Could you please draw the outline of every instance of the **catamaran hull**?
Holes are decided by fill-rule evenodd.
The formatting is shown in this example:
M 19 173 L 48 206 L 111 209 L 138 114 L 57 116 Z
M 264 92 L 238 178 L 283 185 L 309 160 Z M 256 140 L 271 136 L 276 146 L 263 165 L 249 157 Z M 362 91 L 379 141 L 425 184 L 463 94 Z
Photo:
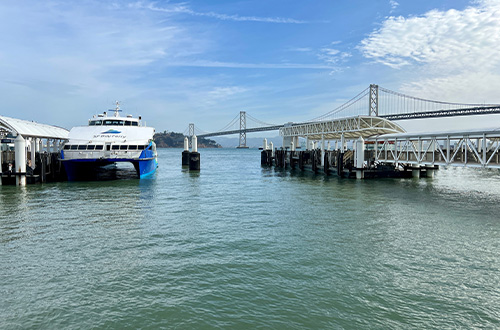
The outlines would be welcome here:
M 132 162 L 133 163 L 138 175 L 141 179 L 149 176 L 153 174 L 156 170 L 158 166 L 158 163 L 156 158 L 152 158 L 154 159 L 145 160 L 141 160 Z
M 151 158 L 149 159 L 141 159 L 137 160 L 125 159 L 95 159 L 63 160 L 63 164 L 67 175 L 68 181 L 81 181 L 90 180 L 113 179 L 115 168 L 112 166 L 120 162 L 128 162 L 133 164 L 137 176 L 142 179 L 154 174 L 158 166 L 157 158 Z

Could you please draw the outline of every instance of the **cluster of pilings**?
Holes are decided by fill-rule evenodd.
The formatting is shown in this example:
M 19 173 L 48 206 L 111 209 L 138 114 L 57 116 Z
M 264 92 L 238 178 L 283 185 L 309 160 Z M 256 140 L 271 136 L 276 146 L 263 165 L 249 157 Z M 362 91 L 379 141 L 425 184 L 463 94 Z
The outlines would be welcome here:
M 2 139 L 0 146 L 0 185 L 16 185 L 23 186 L 27 184 L 61 181 L 66 180 L 66 174 L 60 160 L 57 142 L 50 146 L 47 140 L 47 149 L 50 151 L 44 151 L 38 139 L 33 139 L 27 142 L 21 135 L 18 135 L 13 142 L 11 139 Z M 12 151 L 12 141 L 15 146 Z M 57 152 L 52 152 L 53 148 Z
M 200 155 L 197 150 L 197 139 L 196 135 L 192 135 L 192 149 L 190 153 L 189 148 L 189 141 L 188 137 L 184 137 L 184 149 L 182 153 L 182 166 L 184 167 L 188 167 L 190 171 L 200 171 Z
M 375 162 L 375 150 L 365 150 L 363 138 L 354 142 L 352 151 L 345 147 L 334 150 L 315 148 L 315 144 L 310 144 L 310 149 L 302 150 L 296 150 L 292 141 L 291 148 L 282 148 L 276 149 L 267 145 L 267 140 L 265 139 L 261 154 L 261 165 L 285 169 L 304 171 L 327 175 L 334 175 L 345 178 L 354 178 L 358 179 L 390 177 L 397 178 L 422 177 L 432 177 L 437 167 L 415 167 L 403 164 L 394 165 Z

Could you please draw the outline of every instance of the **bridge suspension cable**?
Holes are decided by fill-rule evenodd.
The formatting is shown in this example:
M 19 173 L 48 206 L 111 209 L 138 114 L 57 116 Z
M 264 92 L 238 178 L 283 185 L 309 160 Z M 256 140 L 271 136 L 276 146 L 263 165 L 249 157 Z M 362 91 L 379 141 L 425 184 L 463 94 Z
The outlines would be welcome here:
M 358 112 L 358 108 L 357 107 L 364 107 L 365 113 L 367 108 L 366 103 L 360 102 L 366 99 L 369 94 L 369 88 L 367 88 L 361 92 L 357 95 L 345 103 L 331 111 L 325 114 L 315 118 L 314 118 L 309 121 L 321 121 L 329 119 L 337 118 L 342 117 L 347 117 L 352 112 Z M 359 109 L 359 112 L 361 112 L 361 109 Z M 357 114 L 351 114 L 354 115 L 359 115 Z M 358 106 L 355 108 L 352 107 Z
M 221 132 L 229 130 L 234 128 L 236 123 L 238 122 L 239 124 L 239 119 L 240 115 L 239 114 L 233 118 L 227 125 L 220 129 L 214 132 L 209 132 L 201 129 L 197 126 L 192 125 L 194 126 L 193 127 L 190 131 L 189 125 L 184 132 L 184 135 L 192 137 L 192 134 L 199 135 L 205 135 L 217 132 Z M 194 131 L 191 130 L 195 129 L 194 130 Z
M 309 121 L 318 121 L 363 115 L 376 115 L 384 117 L 400 117 L 399 119 L 406 117 L 410 118 L 410 114 L 435 112 L 436 117 L 440 116 L 439 111 L 447 112 L 445 111 L 467 109 L 467 114 L 474 114 L 473 110 L 477 108 L 476 113 L 480 111 L 494 113 L 491 109 L 483 109 L 492 107 L 499 108 L 500 104 L 479 104 L 448 102 L 432 100 L 411 96 L 384 88 L 377 85 L 371 85 L 347 102 L 321 116 L 312 119 Z
M 382 87 L 378 87 L 379 92 L 379 115 L 385 116 L 389 115 L 417 113 L 423 112 L 444 111 L 450 110 L 469 109 L 473 108 L 498 106 L 498 104 L 475 104 L 467 103 L 449 102 L 426 99 L 412 96 L 390 90 Z
M 276 124 L 267 123 L 255 118 L 256 117 L 251 116 L 250 114 L 246 113 L 246 117 L 255 123 L 261 126 L 275 126 Z
M 235 128 L 237 123 L 239 125 L 240 114 L 238 113 L 227 125 L 220 129 L 214 132 L 220 132 L 230 130 Z
M 196 126 L 194 129 L 194 134 L 199 135 L 205 135 L 209 136 L 216 135 L 221 135 L 221 133 L 229 131 L 234 133 L 234 131 L 241 131 L 241 112 L 235 116 L 231 121 L 219 130 L 210 132 L 201 130 Z M 245 131 L 247 128 L 252 130 L 255 129 L 270 127 L 280 126 L 281 125 L 272 124 L 264 122 L 252 116 L 245 112 Z M 184 132 L 184 135 L 191 136 L 191 132 L 188 127 Z M 248 118 L 250 122 L 256 125 L 247 125 Z

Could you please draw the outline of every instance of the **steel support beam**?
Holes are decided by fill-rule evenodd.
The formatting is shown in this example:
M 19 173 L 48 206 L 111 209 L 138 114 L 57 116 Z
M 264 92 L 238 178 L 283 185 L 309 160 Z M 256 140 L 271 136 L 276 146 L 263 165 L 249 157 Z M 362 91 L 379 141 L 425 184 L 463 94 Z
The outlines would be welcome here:
M 369 97 L 370 95 L 369 104 L 369 111 L 368 115 L 371 116 L 378 116 L 379 111 L 378 110 L 378 85 L 372 84 L 370 86 L 370 90 Z
M 239 140 L 239 147 L 237 148 L 246 148 L 246 112 L 244 111 L 240 111 L 240 121 Z
M 189 148 L 193 147 L 192 146 L 192 138 L 194 135 L 194 123 L 190 123 L 189 126 Z

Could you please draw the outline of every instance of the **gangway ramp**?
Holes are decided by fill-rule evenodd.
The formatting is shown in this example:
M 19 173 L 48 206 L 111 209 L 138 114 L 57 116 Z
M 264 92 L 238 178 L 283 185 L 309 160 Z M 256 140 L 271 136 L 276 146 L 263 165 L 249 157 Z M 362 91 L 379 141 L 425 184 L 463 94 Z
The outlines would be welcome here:
M 374 145 L 376 162 L 396 164 L 407 164 L 417 166 L 451 166 L 493 168 L 500 169 L 500 128 L 488 128 L 460 131 L 450 131 L 419 133 L 407 133 L 387 134 L 369 138 L 365 141 Z

